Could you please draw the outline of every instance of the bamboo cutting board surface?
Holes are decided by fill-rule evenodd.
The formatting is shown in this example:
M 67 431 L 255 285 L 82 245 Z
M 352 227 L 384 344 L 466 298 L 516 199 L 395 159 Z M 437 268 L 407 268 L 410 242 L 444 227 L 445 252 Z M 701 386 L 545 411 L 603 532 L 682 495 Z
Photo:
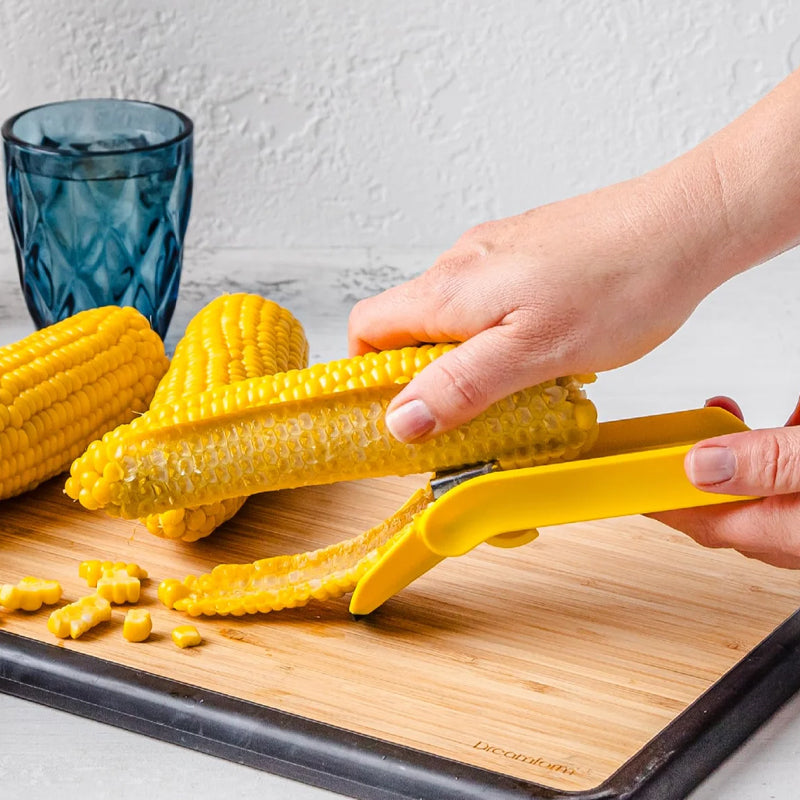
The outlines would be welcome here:
M 14 582 L 28 574 L 60 580 L 68 602 L 91 592 L 77 574 L 79 562 L 89 558 L 135 561 L 150 572 L 139 605 L 151 609 L 155 631 L 148 642 L 133 645 L 121 637 L 124 607 L 115 607 L 112 619 L 75 641 L 58 641 L 45 629 L 49 611 L 0 613 L 1 629 L 395 743 L 561 790 L 586 790 L 603 782 L 798 607 L 800 575 L 748 560 L 732 552 L 707 550 L 656 522 L 636 517 L 543 529 L 537 542 L 511 551 L 482 546 L 465 557 L 445 561 L 368 618 L 355 622 L 347 611 L 347 598 L 262 616 L 195 620 L 205 642 L 198 648 L 179 650 L 170 640 L 171 629 L 189 618 L 160 606 L 155 593 L 161 579 L 208 571 L 219 562 L 240 562 L 319 547 L 361 532 L 399 507 L 422 478 L 385 479 L 295 490 L 252 498 L 237 517 L 206 540 L 188 545 L 157 539 L 140 524 L 85 511 L 62 495 L 60 479 L 1 505 L 0 582 Z

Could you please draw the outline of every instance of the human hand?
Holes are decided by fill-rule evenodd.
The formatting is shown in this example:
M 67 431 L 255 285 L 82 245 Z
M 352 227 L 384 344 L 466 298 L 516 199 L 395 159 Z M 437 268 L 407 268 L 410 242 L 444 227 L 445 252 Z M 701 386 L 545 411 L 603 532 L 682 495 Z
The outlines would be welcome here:
M 419 278 L 355 305 L 350 320 L 351 354 L 424 342 L 456 341 L 465 343 L 427 368 L 395 397 L 385 421 L 396 438 L 408 441 L 442 432 L 470 419 L 494 401 L 520 388 L 565 374 L 600 371 L 634 361 L 678 329 L 699 300 L 730 277 L 800 242 L 800 219 L 796 212 L 800 196 L 798 141 L 800 134 L 800 70 L 796 70 L 768 95 L 721 131 L 670 163 L 639 178 L 472 229 Z
M 351 355 L 427 342 L 462 342 L 461 346 L 436 360 L 396 396 L 387 413 L 386 424 L 398 440 L 409 441 L 434 435 L 468 421 L 492 403 L 517 390 L 564 375 L 608 370 L 639 358 L 672 334 L 713 287 L 702 267 L 704 235 L 714 227 L 708 222 L 699 234 L 697 216 L 686 199 L 692 192 L 668 170 L 483 225 L 469 231 L 423 275 L 357 304 L 351 313 L 349 330 Z
M 724 435 L 700 442 L 687 455 L 685 466 L 687 476 L 699 488 L 707 491 L 763 498 L 753 501 L 665 512 L 649 515 L 687 534 L 704 546 L 735 549 L 744 555 L 779 567 L 800 568 L 800 401 L 784 427 Z M 742 417 L 739 407 L 730 398 L 718 397 L 708 401 L 707 405 L 720 406 Z

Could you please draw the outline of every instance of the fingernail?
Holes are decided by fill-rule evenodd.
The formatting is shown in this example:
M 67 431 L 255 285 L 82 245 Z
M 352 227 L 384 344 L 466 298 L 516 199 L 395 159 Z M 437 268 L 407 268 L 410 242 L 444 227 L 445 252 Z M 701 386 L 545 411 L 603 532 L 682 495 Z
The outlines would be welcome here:
M 695 447 L 689 454 L 687 461 L 686 469 L 689 479 L 696 485 L 712 485 L 722 483 L 731 479 L 735 475 L 736 463 L 735 454 L 729 448 L 722 446 Z
M 385 423 L 390 433 L 397 439 L 403 442 L 410 442 L 431 431 L 435 425 L 435 420 L 426 404 L 422 400 L 417 399 L 409 401 L 395 409 L 393 409 L 386 414 Z

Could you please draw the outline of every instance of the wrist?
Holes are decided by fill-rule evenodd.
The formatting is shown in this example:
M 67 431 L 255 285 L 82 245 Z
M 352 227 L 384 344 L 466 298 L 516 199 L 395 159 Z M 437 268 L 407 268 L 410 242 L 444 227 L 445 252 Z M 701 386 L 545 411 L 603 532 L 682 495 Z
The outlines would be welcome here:
M 797 244 L 800 237 L 797 209 L 800 204 L 800 165 L 797 146 L 800 130 L 800 72 L 799 70 L 729 125 L 665 168 L 674 171 L 690 186 L 687 221 L 694 221 L 699 252 L 698 263 L 704 264 L 711 288 Z
M 704 144 L 650 174 L 651 179 L 657 183 L 657 191 L 666 227 L 673 240 L 674 261 L 672 266 L 679 280 L 683 281 L 698 302 L 727 280 L 752 265 L 747 252 L 725 180 L 721 173 L 714 148 L 709 144 Z
M 617 258 L 630 264 L 646 287 L 650 299 L 663 298 L 667 303 L 681 306 L 687 314 L 708 294 L 730 275 L 723 275 L 724 258 L 720 254 L 729 239 L 724 199 L 716 189 L 712 176 L 703 160 L 694 155 L 691 159 L 684 157 L 643 175 L 600 191 L 600 206 L 606 209 L 604 225 L 609 247 L 617 251 Z

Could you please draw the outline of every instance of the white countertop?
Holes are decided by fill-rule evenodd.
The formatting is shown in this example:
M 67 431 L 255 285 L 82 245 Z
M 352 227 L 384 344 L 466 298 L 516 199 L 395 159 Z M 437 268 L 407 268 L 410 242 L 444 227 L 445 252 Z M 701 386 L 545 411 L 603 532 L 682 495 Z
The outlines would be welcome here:
M 590 392 L 605 419 L 696 407 L 709 396 L 722 393 L 736 397 L 752 427 L 778 426 L 786 420 L 800 391 L 800 349 L 796 311 L 800 305 L 800 253 L 790 253 L 721 287 L 671 340 L 635 364 L 601 376 Z M 3 796 L 58 796 L 60 800 L 90 800 L 111 794 L 117 800 L 186 796 L 196 800 L 283 798 L 290 800 L 323 800 L 337 795 L 149 738 L 0 694 L 0 784 Z M 436 254 L 423 251 L 385 251 L 338 249 L 321 252 L 240 250 L 187 252 L 180 300 L 167 342 L 170 347 L 192 314 L 220 291 L 255 291 L 289 307 L 307 328 L 313 362 L 346 355 L 346 318 L 352 302 L 423 270 Z M 689 796 L 693 800 L 797 800 L 800 781 L 800 696 L 795 697 Z M 0 344 L 12 341 L 32 330 L 18 286 L 13 254 L 0 251 Z

